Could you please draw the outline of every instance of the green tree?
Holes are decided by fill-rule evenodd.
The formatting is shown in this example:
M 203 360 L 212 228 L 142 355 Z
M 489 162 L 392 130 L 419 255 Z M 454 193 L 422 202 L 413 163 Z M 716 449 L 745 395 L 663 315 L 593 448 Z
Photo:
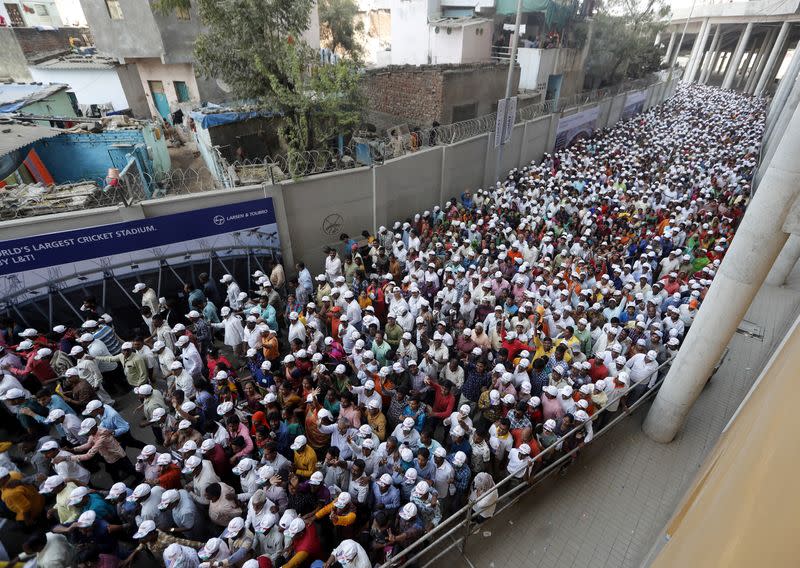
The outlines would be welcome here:
M 358 78 L 358 70 L 352 61 L 344 60 L 334 65 L 322 65 L 317 53 L 300 38 L 308 27 L 313 0 L 196 0 L 195 5 L 207 30 L 196 39 L 195 54 L 199 69 L 204 76 L 224 81 L 237 98 L 253 99 L 283 115 L 282 138 L 292 152 L 321 148 L 334 135 L 348 132 L 361 121 L 362 98 Z
M 660 68 L 661 47 L 653 45 L 656 34 L 667 25 L 665 18 L 669 13 L 669 7 L 661 0 L 612 0 L 603 5 L 592 20 L 592 35 L 585 67 L 586 75 L 586 84 L 594 88 L 616 83 L 628 79 L 640 78 Z
M 354 59 L 359 58 L 363 49 L 357 40 L 357 34 L 363 32 L 363 22 L 357 19 L 359 11 L 355 0 L 320 0 L 318 5 L 321 33 L 327 46 L 333 51 L 346 54 Z

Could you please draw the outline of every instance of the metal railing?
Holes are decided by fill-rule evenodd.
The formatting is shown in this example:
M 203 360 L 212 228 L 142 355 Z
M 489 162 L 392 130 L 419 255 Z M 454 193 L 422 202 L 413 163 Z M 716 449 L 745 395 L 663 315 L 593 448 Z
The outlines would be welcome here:
M 473 511 L 474 506 L 485 499 L 485 494 L 474 501 L 470 501 L 460 509 L 441 521 L 437 526 L 426 532 L 425 537 L 403 550 L 395 557 L 382 564 L 381 568 L 425 568 L 432 565 L 440 558 L 457 548 L 463 556 L 466 550 L 466 545 L 474 526 L 473 519 L 479 516 L 479 512 Z M 606 405 L 593 414 L 587 422 L 581 423 L 565 434 L 552 444 L 533 457 L 535 461 L 526 474 L 529 479 L 520 483 L 504 492 L 500 490 L 520 481 L 517 475 L 510 474 L 494 485 L 493 489 L 499 491 L 493 518 L 510 508 L 554 473 L 585 446 L 580 445 L 561 455 L 537 472 L 531 471 L 548 456 L 552 456 L 570 438 L 583 429 L 587 423 L 593 423 L 608 410 Z M 629 416 L 658 391 L 666 376 L 666 372 L 673 360 L 672 358 L 659 365 L 654 372 L 660 375 L 654 386 L 646 390 L 634 403 L 616 416 L 593 435 L 592 442 L 609 431 L 617 424 Z M 623 396 L 627 396 L 634 388 L 651 380 L 652 374 L 626 388 Z M 500 501 L 507 501 L 500 507 Z

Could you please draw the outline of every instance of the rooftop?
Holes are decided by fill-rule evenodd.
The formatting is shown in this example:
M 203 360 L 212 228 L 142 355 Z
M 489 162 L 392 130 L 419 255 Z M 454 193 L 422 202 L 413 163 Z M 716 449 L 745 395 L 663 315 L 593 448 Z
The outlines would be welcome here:
M 28 105 L 47 98 L 57 93 L 70 87 L 64 84 L 22 83 L 0 83 L 0 112 L 13 112 Z
M 59 135 L 62 131 L 54 128 L 16 121 L 0 117 L 0 157 L 41 139 Z
M 85 54 L 72 52 L 55 56 L 38 62 L 31 66 L 37 69 L 70 70 L 68 69 L 83 70 L 95 70 L 112 69 L 119 65 L 114 58 L 97 54 Z

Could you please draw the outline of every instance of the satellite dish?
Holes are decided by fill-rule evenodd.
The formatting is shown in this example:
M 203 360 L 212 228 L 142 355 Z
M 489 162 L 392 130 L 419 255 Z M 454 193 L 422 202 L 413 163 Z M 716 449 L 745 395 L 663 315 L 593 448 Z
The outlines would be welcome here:
M 228 93 L 232 92 L 232 88 L 227 83 L 220 79 L 216 79 L 217 84 L 223 92 Z

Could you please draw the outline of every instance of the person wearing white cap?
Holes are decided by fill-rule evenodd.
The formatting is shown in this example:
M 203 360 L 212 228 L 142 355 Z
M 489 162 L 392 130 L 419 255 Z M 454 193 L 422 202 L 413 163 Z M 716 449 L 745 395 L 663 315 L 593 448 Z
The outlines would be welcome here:
M 416 506 L 417 512 L 423 522 L 426 530 L 430 530 L 441 522 L 442 516 L 442 510 L 438 493 L 435 488 L 432 488 L 427 481 L 421 480 L 416 485 L 411 494 L 411 502 Z
M 72 454 L 67 451 L 62 449 L 56 440 L 45 441 L 38 449 L 45 459 L 52 463 L 53 471 L 67 482 L 72 482 L 84 485 L 88 485 L 91 476 L 90 472 L 78 463 L 68 459 Z M 56 457 L 63 458 L 56 461 Z
M 229 546 L 222 538 L 212 537 L 205 544 L 197 553 L 199 558 L 202 562 L 201 566 L 226 566 L 230 563 L 229 561 L 231 553 Z
M 40 487 L 39 492 L 44 495 L 55 495 L 55 511 L 59 522 L 63 524 L 72 522 L 76 520 L 82 511 L 81 509 L 69 503 L 70 496 L 74 490 L 78 487 L 75 482 L 66 480 L 60 475 L 57 474 L 52 476 L 47 477 Z
M 419 432 L 415 427 L 416 423 L 413 417 L 409 416 L 406 416 L 401 423 L 396 426 L 392 433 L 392 437 L 396 440 L 399 445 L 408 447 L 411 451 L 415 451 L 419 448 L 420 440 L 420 436 Z
M 295 473 L 299 476 L 305 478 L 310 478 L 316 470 L 317 458 L 314 449 L 309 446 L 306 436 L 302 435 L 298 435 L 291 444 L 290 448 L 294 453 L 293 461 L 295 469 Z
M 294 518 L 288 525 L 284 532 L 285 536 L 291 541 L 290 549 L 293 553 L 282 566 L 289 568 L 293 568 L 312 564 L 318 560 L 323 560 L 323 553 L 322 544 L 318 535 L 314 522 L 307 525 L 303 518 Z
M 224 330 L 224 335 L 223 342 L 232 349 L 236 356 L 241 356 L 244 349 L 244 328 L 241 317 L 237 314 L 229 307 L 226 306 L 221 309 L 220 313 L 222 320 L 218 323 L 214 323 L 210 324 L 212 328 Z
M 197 568 L 200 564 L 200 560 L 196 550 L 190 547 L 176 543 L 172 543 L 164 549 L 162 557 L 164 565 L 170 568 Z
M 138 448 L 142 448 L 146 445 L 132 435 L 130 429 L 130 424 L 114 409 L 108 405 L 104 404 L 98 400 L 93 400 L 88 403 L 83 411 L 83 415 L 95 418 L 101 428 L 108 430 L 113 433 L 114 437 L 123 445 Z
M 524 443 L 517 448 L 512 448 L 509 452 L 509 459 L 507 467 L 508 474 L 514 476 L 514 480 L 518 483 L 529 478 L 531 471 L 531 466 L 535 460 L 531 455 L 531 448 L 528 444 Z
M 342 568 L 372 568 L 372 563 L 365 549 L 358 543 L 351 539 L 345 539 L 338 544 L 333 550 L 324 567 L 325 568 L 332 566 L 336 563 Z
M 136 387 L 149 381 L 149 376 L 145 360 L 142 356 L 134 350 L 132 342 L 125 342 L 120 344 L 120 352 L 118 355 L 96 356 L 91 356 L 100 363 L 102 362 L 111 363 L 117 363 L 121 364 L 126 380 L 131 387 Z
M 136 476 L 137 473 L 133 465 L 112 431 L 105 428 L 100 428 L 95 418 L 91 417 L 82 420 L 79 435 L 88 437 L 86 443 L 72 448 L 73 454 L 66 459 L 79 462 L 91 460 L 99 455 L 106 467 L 107 472 L 111 475 L 113 479 L 124 480 L 129 476 Z M 137 441 L 137 447 L 144 447 L 142 443 Z
M 199 540 L 205 529 L 197 506 L 186 489 L 166 489 L 162 494 L 158 507 L 165 515 L 169 533 L 192 540 Z
M 474 430 L 473 423 L 469 415 L 471 410 L 468 404 L 462 404 L 460 407 L 450 414 L 450 416 L 444 419 L 443 424 L 445 427 L 449 427 L 450 436 L 452 436 L 455 428 L 458 427 L 462 428 L 467 435 L 468 435 Z
M 160 310 L 157 292 L 145 283 L 139 282 L 133 287 L 132 292 L 135 294 L 142 293 L 141 305 L 145 307 L 149 307 L 151 311 L 151 314 L 157 314 Z
M 194 380 L 201 379 L 204 368 L 203 359 L 199 350 L 191 340 L 188 335 L 181 335 L 176 342 L 176 346 L 179 350 L 178 357 L 182 363 L 184 369 Z
M 171 363 L 170 368 L 172 375 L 167 381 L 168 385 L 172 385 L 168 390 L 168 394 L 175 389 L 183 391 L 186 399 L 194 399 L 197 393 L 194 379 L 190 373 L 184 368 L 183 364 L 180 360 L 176 360 Z
M 651 350 L 645 353 L 637 353 L 630 358 L 624 366 L 629 375 L 629 384 L 633 387 L 629 396 L 628 404 L 633 404 L 639 397 L 645 393 L 647 389 L 654 385 L 658 377 L 658 372 L 657 351 Z
M 242 303 L 239 296 L 241 292 L 241 288 L 235 280 L 233 276 L 229 274 L 224 274 L 220 280 L 220 283 L 226 286 L 226 300 L 231 310 L 237 311 L 242 308 Z

